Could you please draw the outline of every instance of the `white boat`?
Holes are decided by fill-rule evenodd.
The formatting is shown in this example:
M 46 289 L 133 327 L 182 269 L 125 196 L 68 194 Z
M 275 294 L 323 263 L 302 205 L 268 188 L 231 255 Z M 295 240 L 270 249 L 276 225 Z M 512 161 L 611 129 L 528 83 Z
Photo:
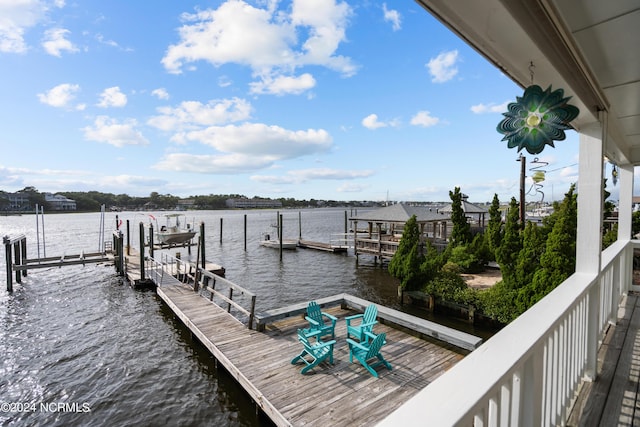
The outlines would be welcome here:
M 280 241 L 277 237 L 273 239 L 270 233 L 263 233 L 260 243 L 261 246 L 279 249 L 280 247 Z M 289 239 L 283 239 L 282 244 L 282 249 L 295 250 L 298 244 L 297 240 Z
M 184 214 L 167 214 L 165 217 L 167 222 L 166 225 L 161 226 L 155 234 L 158 241 L 164 244 L 181 244 L 190 241 L 196 234 L 196 230 L 192 228 L 191 224 L 187 223 Z M 186 225 L 181 225 L 183 221 Z

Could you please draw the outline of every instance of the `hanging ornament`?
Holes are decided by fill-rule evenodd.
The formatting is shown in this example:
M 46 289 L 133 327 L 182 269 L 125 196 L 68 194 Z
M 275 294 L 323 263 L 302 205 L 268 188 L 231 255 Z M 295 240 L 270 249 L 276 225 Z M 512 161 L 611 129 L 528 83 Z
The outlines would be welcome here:
M 550 85 L 545 91 L 539 86 L 533 84 L 533 62 L 530 67 L 532 81 L 532 85 L 526 88 L 522 97 L 516 97 L 516 102 L 508 104 L 508 112 L 502 114 L 506 117 L 497 125 L 497 131 L 505 135 L 502 141 L 508 141 L 508 148 L 518 147 L 518 152 L 524 148 L 531 154 L 539 154 L 548 145 L 554 147 L 553 140 L 560 141 L 566 139 L 565 130 L 572 129 L 570 122 L 578 116 L 579 112 L 578 108 L 567 103 L 571 97 L 564 97 L 564 92 L 561 88 L 553 91 Z
M 612 177 L 612 182 L 615 187 L 617 185 L 618 177 L 618 168 L 616 164 L 614 162 L 612 165 L 612 173 L 611 171 Z

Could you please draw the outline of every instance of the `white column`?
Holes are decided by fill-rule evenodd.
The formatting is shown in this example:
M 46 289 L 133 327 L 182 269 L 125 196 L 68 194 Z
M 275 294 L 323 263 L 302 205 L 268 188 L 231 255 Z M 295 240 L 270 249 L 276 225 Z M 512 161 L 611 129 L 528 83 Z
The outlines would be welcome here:
M 577 190 L 577 206 L 578 210 L 577 225 L 576 260 L 576 272 L 587 273 L 598 273 L 600 269 L 603 210 L 603 149 L 602 126 L 593 125 L 589 133 L 580 133 L 579 162 L 579 174 Z
M 587 129 L 581 129 L 579 153 L 579 169 L 577 205 L 578 210 L 577 225 L 576 258 L 576 273 L 599 274 L 601 270 L 601 251 L 603 207 L 603 126 L 597 123 Z M 599 331 L 598 323 L 600 304 L 600 294 L 598 286 L 592 286 L 589 292 L 589 297 L 586 334 L 587 334 L 587 362 L 584 375 L 586 380 L 595 380 L 597 375 L 597 358 Z
M 627 241 L 631 239 L 632 227 L 632 215 L 633 183 L 634 167 L 631 165 L 619 166 L 619 189 L 620 193 L 619 197 L 618 214 L 618 240 L 622 240 Z
M 629 242 L 632 237 L 632 224 L 634 167 L 631 165 L 619 166 L 619 192 L 620 190 L 618 209 L 618 240 Z M 625 293 L 632 288 L 633 282 L 633 246 L 628 244 L 625 255 L 621 257 L 619 269 L 620 284 L 619 293 Z

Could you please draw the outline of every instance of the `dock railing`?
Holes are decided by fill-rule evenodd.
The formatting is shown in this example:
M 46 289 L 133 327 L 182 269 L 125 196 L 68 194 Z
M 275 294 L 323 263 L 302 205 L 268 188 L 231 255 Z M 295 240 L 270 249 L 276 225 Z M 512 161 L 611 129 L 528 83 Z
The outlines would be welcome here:
M 253 326 L 255 314 L 256 295 L 248 290 L 232 282 L 227 279 L 200 267 L 196 269 L 193 263 L 168 254 L 163 254 L 159 260 L 147 256 L 145 263 L 145 275 L 158 286 L 173 285 L 179 284 L 191 286 L 194 292 L 198 292 L 202 296 L 221 307 L 226 306 L 226 311 L 238 317 L 238 312 L 247 317 L 246 323 L 250 330 Z M 246 309 L 243 303 L 249 307 Z
M 601 267 L 598 273 L 575 273 L 544 298 L 416 395 L 381 422 L 380 426 L 421 425 L 427 413 L 430 425 L 447 426 L 544 426 L 564 425 L 582 382 L 595 380 L 597 372 L 597 352 L 609 325 L 616 322 L 619 303 L 632 284 L 632 265 L 633 249 L 640 245 L 638 241 L 618 241 L 602 252 Z

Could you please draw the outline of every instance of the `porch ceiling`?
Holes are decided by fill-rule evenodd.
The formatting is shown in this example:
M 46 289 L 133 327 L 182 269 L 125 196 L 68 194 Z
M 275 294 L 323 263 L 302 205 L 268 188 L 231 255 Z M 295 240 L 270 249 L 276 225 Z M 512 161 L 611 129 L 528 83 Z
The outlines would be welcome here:
M 531 61 L 535 66 L 534 83 L 544 88 L 550 85 L 555 89 L 563 88 L 566 96 L 572 96 L 570 103 L 580 108 L 580 116 L 571 123 L 580 132 L 589 133 L 592 125 L 596 124 L 599 111 L 608 111 L 608 136 L 605 152 L 608 158 L 619 164 L 640 164 L 640 40 L 640 0 L 618 0 L 614 2 L 593 0 L 415 0 L 522 87 L 531 85 L 530 67 Z

